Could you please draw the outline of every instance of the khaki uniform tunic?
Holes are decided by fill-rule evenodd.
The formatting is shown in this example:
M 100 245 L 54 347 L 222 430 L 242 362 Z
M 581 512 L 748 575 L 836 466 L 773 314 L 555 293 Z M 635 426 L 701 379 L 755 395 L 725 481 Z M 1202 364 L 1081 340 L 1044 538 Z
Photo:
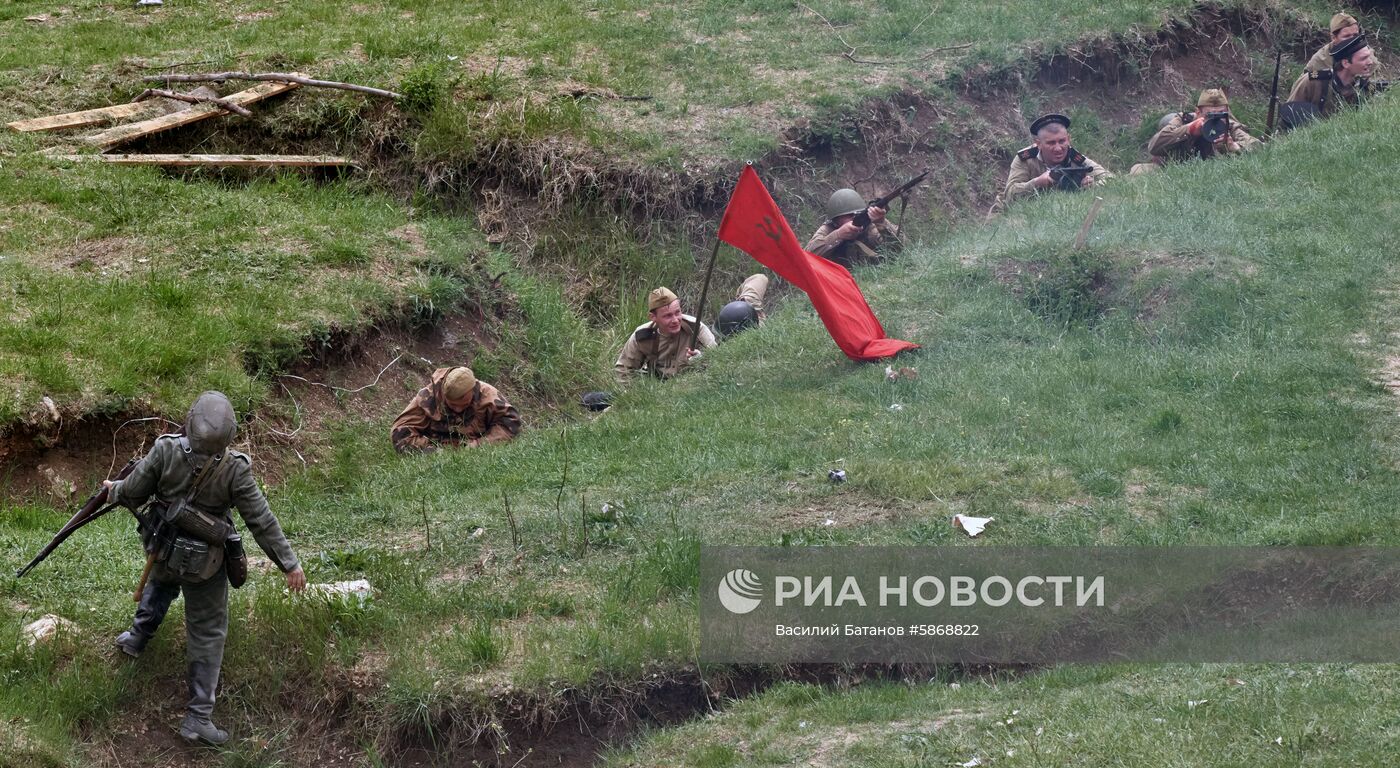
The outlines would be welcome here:
M 1318 106 L 1321 118 L 1331 116 L 1341 109 L 1342 105 L 1357 106 L 1362 100 L 1370 95 L 1370 84 L 1367 78 L 1359 78 L 1350 86 L 1345 86 L 1333 76 L 1331 69 L 1318 72 L 1306 72 L 1296 81 L 1288 98 L 1287 102 L 1310 102 Z
M 1304 69 L 1305 73 L 1312 72 L 1318 72 L 1324 70 L 1331 70 L 1333 66 L 1333 61 L 1330 52 L 1331 43 L 1323 45 L 1311 58 L 1306 64 Z
M 1008 203 L 1016 199 L 1030 197 L 1041 191 L 1031 183 L 1035 179 L 1047 171 L 1049 167 L 1039 156 L 1038 148 L 1032 145 L 1017 152 L 1011 164 L 1006 185 L 1002 193 L 993 207 L 993 213 L 1004 209 Z M 1071 147 L 1064 160 L 1057 165 L 1064 167 L 1083 165 L 1091 168 L 1088 177 L 1096 184 L 1113 177 L 1112 173 L 1101 165 L 1078 152 Z
M 836 229 L 825 223 L 812 235 L 804 250 L 849 268 L 858 264 L 879 263 L 882 259 L 881 250 L 897 252 L 902 246 L 898 233 L 898 227 L 887 220 L 877 223 L 871 223 L 859 237 L 849 241 L 842 241 L 833 236 Z
M 1238 153 L 1190 134 L 1189 126 L 1195 119 L 1194 115 L 1182 114 L 1176 116 L 1153 136 L 1148 145 L 1149 153 L 1165 162 L 1179 162 L 1198 157 L 1207 158 L 1222 155 Z M 1241 124 L 1230 119 L 1230 138 L 1240 146 L 1238 152 L 1249 151 L 1260 145 L 1259 141 L 1245 130 Z
M 691 336 L 697 320 L 694 316 L 682 315 L 681 333 L 667 336 L 656 329 L 654 321 L 650 321 L 637 327 L 629 337 L 615 363 L 615 374 L 620 382 L 625 383 L 638 372 L 644 370 L 661 378 L 669 378 L 678 374 L 689 364 L 688 350 Z M 698 343 L 701 348 L 712 348 L 718 345 L 716 339 L 709 327 L 701 323 Z
M 391 436 L 395 449 L 400 452 L 431 452 L 443 445 L 457 446 L 473 439 L 486 443 L 508 442 L 519 433 L 522 423 L 519 412 L 491 385 L 478 380 L 469 405 L 462 411 L 452 410 L 447 404 L 443 391 L 444 381 L 452 367 L 437 369 L 433 374 L 429 385 L 421 389 L 396 419 L 391 429 Z

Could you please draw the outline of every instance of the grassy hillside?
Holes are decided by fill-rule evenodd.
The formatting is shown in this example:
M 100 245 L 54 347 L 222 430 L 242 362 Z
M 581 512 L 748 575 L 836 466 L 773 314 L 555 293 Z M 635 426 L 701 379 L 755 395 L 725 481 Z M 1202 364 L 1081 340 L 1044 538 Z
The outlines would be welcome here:
M 1396 356 L 1389 217 L 1398 203 L 1386 166 L 1400 109 L 1389 96 L 1371 109 L 1286 138 L 1242 158 L 1113 184 L 1086 252 L 1068 250 L 1090 197 L 1050 196 L 857 275 L 890 334 L 919 342 L 917 381 L 885 382 L 881 367 L 845 361 L 801 297 L 783 303 L 766 324 L 705 355 L 700 372 L 670 383 L 637 382 L 602 416 L 563 416 L 503 447 L 407 459 L 388 450 L 389 412 L 335 421 L 314 462 L 269 492 L 312 581 L 369 578 L 377 594 L 365 607 L 288 598 L 265 567 L 234 599 L 220 715 L 237 733 L 224 765 L 311 764 L 328 743 L 373 760 L 405 745 L 448 749 L 581 708 L 626 706 L 651 685 L 721 681 L 734 671 L 698 667 L 695 585 L 699 544 L 1395 544 L 1397 407 L 1382 373 Z M 225 388 L 245 410 L 266 398 L 271 374 L 340 330 L 378 323 L 430 324 L 459 303 L 499 298 L 508 310 L 471 352 L 486 379 L 506 370 L 521 389 L 548 399 L 604 382 L 612 331 L 588 327 L 558 273 L 518 262 L 427 199 L 410 208 L 367 181 L 203 175 L 53 165 L 27 154 L 49 140 L 4 135 L 0 194 L 0 423 L 9 423 L 52 394 L 66 411 L 178 411 L 198 389 Z M 913 66 L 867 78 L 820 19 L 792 4 L 732 3 L 484 6 L 468 19 L 448 3 L 171 5 L 151 14 L 103 3 L 32 4 L 0 11 L 0 86 L 11 118 L 103 104 L 134 94 L 142 63 L 215 59 L 211 66 L 277 66 L 439 95 L 418 105 L 412 152 L 455 152 L 497 128 L 571 137 L 659 164 L 751 151 L 744 133 L 832 109 L 924 72 Z M 938 765 L 996 756 L 999 764 L 1377 764 L 1396 747 L 1392 666 L 1073 668 L 990 680 L 836 693 L 789 684 L 723 715 L 645 740 L 614 764 Z M 189 756 L 160 745 L 181 699 L 179 609 L 141 662 L 118 665 L 106 643 L 130 617 L 129 592 L 141 567 L 130 521 L 115 514 L 84 531 L 26 579 L 0 582 L 0 765 L 152 765 Z M 914 57 L 975 38 L 966 56 L 990 67 L 1097 32 L 1155 24 L 1185 4 L 1008 4 L 998 17 L 956 2 L 921 24 L 926 5 L 813 5 L 865 56 Z M 19 567 L 67 516 L 44 499 L 0 498 L 0 567 Z M 369 131 L 357 96 L 314 97 L 272 127 L 322 126 L 336 113 Z M 18 643 L 19 627 L 48 612 L 74 620 L 79 634 L 31 652 Z M 690 262 L 684 247 L 658 268 L 629 240 L 608 268 L 638 282 Z M 657 97 L 651 102 L 546 99 L 565 80 Z M 947 524 L 957 511 L 997 517 L 987 534 L 971 542 Z M 558 258 L 588 268 L 589 241 L 576 237 Z M 519 120 L 479 104 L 513 100 L 529 108 Z M 618 327 L 643 314 L 628 294 Z M 505 297 L 489 294 L 489 277 L 504 272 Z M 618 222 L 577 220 L 611 236 Z M 846 485 L 826 481 L 831 467 L 847 469 Z M 828 81 L 859 83 L 833 96 Z M 699 131 L 678 145 L 669 131 Z
M 1397 204 L 1374 157 L 1391 144 L 1400 106 L 1388 101 L 1230 160 L 1113 185 L 1086 256 L 1067 252 L 1089 196 L 1058 196 L 1016 207 L 1006 219 L 859 276 L 890 332 L 925 345 L 904 362 L 920 369 L 918 381 L 886 383 L 879 367 L 845 362 L 806 307 L 791 301 L 766 325 L 707 354 L 703 372 L 668 384 L 638 382 L 610 412 L 558 432 L 536 431 L 509 446 L 413 459 L 392 456 L 380 430 L 346 429 L 334 438 L 333 459 L 273 491 L 274 502 L 314 581 L 369 577 L 380 593 L 369 609 L 347 610 L 285 599 L 270 575 L 236 597 L 225 709 L 255 750 L 295 689 L 330 692 L 358 674 L 373 681 L 351 705 L 386 745 L 404 733 L 431 734 L 439 746 L 469 737 L 515 708 L 545 711 L 652 676 L 679 677 L 694 669 L 696 543 L 762 544 L 1393 544 L 1397 493 L 1395 396 L 1377 382 L 1395 335 L 1385 213 Z M 1164 717 L 1175 738 L 1191 741 L 1179 765 L 1262 759 L 1277 735 L 1309 756 L 1379 755 L 1395 725 L 1373 713 L 1394 682 L 1393 669 L 1163 668 L 1052 673 L 961 693 L 919 688 L 856 694 L 873 721 L 902 706 L 920 734 L 950 706 L 1005 719 L 1010 707 L 1037 713 L 1124 763 L 1152 762 L 1173 753 L 1156 740 L 1112 738 L 1135 717 Z M 158 685 L 167 672 L 151 659 L 113 676 L 94 641 L 35 656 L 12 654 L 0 711 L 31 719 L 19 732 L 62 754 L 63 731 L 103 732 L 111 708 Z M 130 607 L 122 596 L 139 567 L 127 523 L 113 519 L 87 532 L 28 579 L 4 584 L 6 627 L 49 610 L 71 617 L 97 642 L 120 627 Z M 740 765 L 806 748 L 774 731 L 813 706 L 812 723 L 835 723 L 846 704 L 801 688 L 785 690 L 718 720 L 642 746 L 637 761 L 659 752 L 696 765 Z M 934 738 L 936 756 L 1010 749 L 1034 760 L 1028 729 L 991 732 L 973 720 Z M 5 563 L 15 565 L 42 543 L 59 516 L 39 507 L 11 506 L 0 528 Z M 892 764 L 918 764 L 893 724 L 887 739 L 843 741 L 841 764 L 859 764 L 867 746 Z M 970 543 L 947 524 L 955 510 L 996 516 L 989 534 Z M 1094 691 L 1123 691 L 1132 704 L 1105 721 Z M 1214 699 L 1220 709 L 1181 713 L 1180 697 Z M 1368 722 L 1384 729 L 1374 748 L 1359 737 Z M 1047 755 L 1086 754 L 1065 737 Z M 850 483 L 829 485 L 826 468 L 846 468 Z M 1322 676 L 1308 693 L 1296 689 L 1295 674 Z M 731 745 L 733 732 L 746 734 L 752 753 Z M 157 652 L 179 643 L 163 633 Z
M 396 108 L 347 92 L 304 89 L 258 108 L 254 120 L 217 119 L 137 146 L 172 151 L 332 151 L 353 154 L 369 165 L 370 173 L 316 181 L 241 174 L 164 174 L 149 170 L 54 165 L 32 154 L 87 132 L 0 136 L 7 171 L 0 183 L 0 259 L 7 309 L 0 321 L 0 424 L 40 413 L 40 397 L 51 396 L 66 416 L 153 410 L 171 413 L 204 386 L 220 386 L 251 408 L 267 394 L 266 376 L 331 335 L 380 323 L 422 323 L 483 291 L 481 272 L 547 269 L 550 280 L 568 283 L 568 309 L 618 329 L 630 328 L 639 294 L 655 282 L 690 283 L 700 249 L 679 233 L 677 171 L 697 173 L 773 151 L 790 129 L 818 143 L 859 147 L 868 140 L 859 129 L 869 99 L 905 88 L 945 103 L 960 85 L 981 94 L 988 72 L 1012 82 L 1039 57 L 1108 35 L 1131 40 L 1191 11 L 1192 4 L 1175 0 L 1092 3 L 1070 0 L 1047 4 L 806 3 L 736 2 L 476 5 L 470 13 L 446 3 L 174 3 L 152 10 L 102 2 L 16 4 L 0 11 L 0 32 L 10 44 L 0 54 L 0 118 L 4 121 L 126 101 L 148 85 L 141 77 L 166 70 L 285 69 L 398 89 L 408 97 Z M 379 195 L 384 186 L 454 195 L 500 173 L 556 208 L 541 222 L 528 218 L 529 201 L 479 199 L 478 223 L 508 223 L 517 241 L 511 259 L 440 214 L 431 196 L 404 202 Z M 607 356 L 577 327 L 557 361 L 517 352 L 553 372 L 595 371 Z M 1082 147 L 1099 157 L 1137 152 L 1084 105 L 1075 105 Z M 996 141 L 969 139 L 987 129 L 974 110 L 959 104 L 933 133 L 989 152 Z M 598 383 L 597 376 L 568 375 L 529 386 L 552 398 Z M 967 197 L 969 184 L 1001 173 L 975 158 L 948 182 Z M 1292 3 L 1277 18 L 1326 17 L 1320 6 Z M 1021 105 L 1028 113 L 1047 106 L 1043 95 L 1029 88 Z M 616 213 L 641 204 L 667 213 L 642 212 L 643 225 Z M 810 223 L 811 209 L 794 200 L 793 221 Z

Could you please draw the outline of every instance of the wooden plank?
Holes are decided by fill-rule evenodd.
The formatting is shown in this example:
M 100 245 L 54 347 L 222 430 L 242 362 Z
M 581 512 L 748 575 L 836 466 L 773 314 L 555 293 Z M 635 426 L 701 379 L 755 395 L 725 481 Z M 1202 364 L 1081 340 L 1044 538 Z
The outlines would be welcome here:
M 188 109 L 130 124 L 118 126 L 84 138 L 86 143 L 106 149 L 138 138 L 187 125 L 216 116 L 230 114 L 225 110 L 213 104 L 201 104 Z M 267 82 L 223 98 L 229 102 L 245 106 L 299 87 L 295 83 Z
M 88 126 L 134 118 L 144 119 L 164 113 L 166 109 L 159 101 L 142 101 L 56 115 L 10 122 L 6 125 L 14 131 L 23 132 L 51 131 Z
M 355 165 L 354 161 L 344 157 L 320 155 L 238 155 L 216 154 L 84 154 L 80 155 L 51 155 L 55 159 L 79 162 L 97 162 L 122 165 L 153 165 L 175 167 L 213 166 L 269 168 L 274 167 L 327 167 Z

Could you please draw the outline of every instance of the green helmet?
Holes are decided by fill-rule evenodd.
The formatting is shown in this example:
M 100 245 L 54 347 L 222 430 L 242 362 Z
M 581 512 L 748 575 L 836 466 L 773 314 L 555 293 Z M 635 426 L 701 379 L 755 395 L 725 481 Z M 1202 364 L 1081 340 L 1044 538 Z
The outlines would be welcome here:
M 867 208 L 867 202 L 855 189 L 843 188 L 835 191 L 830 197 L 826 207 L 827 219 L 832 220 L 843 215 L 859 213 Z
M 188 413 L 185 425 L 185 431 L 192 452 L 206 456 L 214 456 L 223 452 L 232 442 L 237 430 L 236 418 L 233 407 L 226 396 L 216 391 L 206 391 L 199 396 Z
M 1164 128 L 1175 119 L 1184 113 L 1170 112 L 1161 117 L 1158 122 L 1158 129 Z
M 728 336 L 753 325 L 757 323 L 757 313 L 753 306 L 747 302 L 740 300 L 735 300 L 724 306 L 718 314 L 716 325 L 718 330 L 722 336 Z

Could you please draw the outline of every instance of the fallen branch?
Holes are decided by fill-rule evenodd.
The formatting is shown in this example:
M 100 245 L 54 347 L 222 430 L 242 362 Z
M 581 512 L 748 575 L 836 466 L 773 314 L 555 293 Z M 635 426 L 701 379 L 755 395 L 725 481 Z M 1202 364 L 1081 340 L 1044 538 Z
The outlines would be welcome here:
M 220 82 L 228 80 L 252 80 L 296 83 L 300 85 L 348 90 L 391 99 L 401 99 L 401 94 L 386 90 L 341 82 L 318 80 L 290 73 L 269 73 L 221 72 L 204 74 L 173 74 L 145 76 L 144 80 L 151 82 Z
M 355 389 L 349 389 L 325 384 L 321 382 L 312 381 L 300 376 L 289 374 L 281 374 L 279 378 L 289 378 L 301 381 L 312 386 L 320 386 L 333 391 L 349 394 L 354 394 L 377 385 L 385 372 L 402 358 L 405 354 L 401 353 L 382 368 L 372 382 Z
M 209 103 L 241 116 L 251 118 L 253 114 L 248 109 L 219 97 L 213 97 L 201 96 L 162 89 L 154 89 L 148 88 L 135 98 L 132 102 L 139 102 L 152 97 L 160 97 L 194 104 Z
M 955 45 L 936 48 L 915 59 L 883 61 L 859 59 L 853 56 L 854 49 L 843 56 L 854 63 L 872 65 L 881 65 L 885 66 L 906 64 L 926 61 L 942 53 L 969 48 L 975 43 L 970 42 Z

